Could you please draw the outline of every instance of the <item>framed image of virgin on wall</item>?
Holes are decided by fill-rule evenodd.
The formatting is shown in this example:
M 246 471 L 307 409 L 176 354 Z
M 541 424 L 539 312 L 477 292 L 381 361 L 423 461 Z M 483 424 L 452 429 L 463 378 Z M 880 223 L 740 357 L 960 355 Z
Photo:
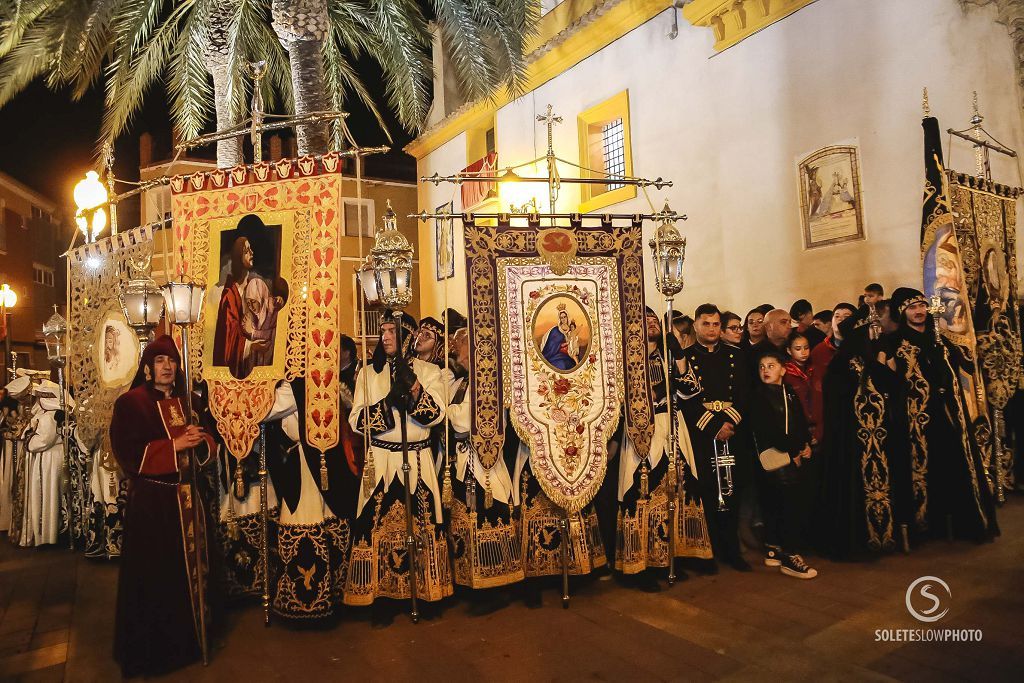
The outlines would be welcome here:
M 448 279 L 454 276 L 454 222 L 451 216 L 453 209 L 453 202 L 448 202 L 434 209 L 436 214 L 448 214 L 448 218 L 434 218 L 435 239 L 436 273 L 437 281 Z
M 208 296 L 204 316 L 204 363 L 206 379 L 264 379 L 285 377 L 287 328 L 292 279 L 292 211 L 253 214 L 211 221 L 207 277 Z
M 800 212 L 804 248 L 808 249 L 864 239 L 865 235 L 858 148 L 854 145 L 835 145 L 820 149 L 798 161 Z

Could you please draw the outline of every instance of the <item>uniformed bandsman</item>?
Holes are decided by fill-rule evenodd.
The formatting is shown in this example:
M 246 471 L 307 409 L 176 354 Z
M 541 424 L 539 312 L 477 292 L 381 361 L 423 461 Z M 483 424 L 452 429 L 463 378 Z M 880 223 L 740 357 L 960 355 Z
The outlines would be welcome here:
M 721 340 L 721 311 L 713 304 L 703 304 L 694 311 L 696 343 L 683 351 L 687 363 L 696 376 L 703 390 L 700 400 L 684 402 L 683 408 L 694 452 L 700 492 L 715 556 L 739 571 L 750 571 L 750 566 L 742 557 L 738 537 L 740 490 L 749 471 L 751 447 L 742 424 L 750 381 L 743 354 L 740 349 Z M 719 457 L 719 467 L 714 465 Z M 730 464 L 729 456 L 736 464 Z

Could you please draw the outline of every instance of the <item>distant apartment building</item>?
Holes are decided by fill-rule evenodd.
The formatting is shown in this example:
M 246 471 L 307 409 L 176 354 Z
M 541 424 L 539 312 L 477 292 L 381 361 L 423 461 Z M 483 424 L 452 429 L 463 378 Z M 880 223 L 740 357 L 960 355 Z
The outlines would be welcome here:
M 63 315 L 66 296 L 66 264 L 61 255 L 68 249 L 73 228 L 61 206 L 7 174 L 0 172 L 0 284 L 7 283 L 17 295 L 17 303 L 11 311 L 11 347 L 18 355 L 18 365 L 40 369 L 48 368 L 41 332 L 42 325 L 53 314 L 53 305 L 58 304 Z M 4 367 L 9 359 L 4 358 Z

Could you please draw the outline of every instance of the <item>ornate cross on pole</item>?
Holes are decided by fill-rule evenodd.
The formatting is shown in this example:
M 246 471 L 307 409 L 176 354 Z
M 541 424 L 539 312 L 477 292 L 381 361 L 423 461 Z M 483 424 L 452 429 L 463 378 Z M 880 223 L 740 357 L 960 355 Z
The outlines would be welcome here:
M 972 129 L 972 135 L 977 143 L 974 146 L 976 169 L 976 176 L 987 180 L 991 180 L 991 175 L 988 149 L 985 145 L 981 144 L 984 140 L 981 126 L 985 118 L 980 114 L 977 91 L 973 91 L 973 115 L 971 119 Z
M 546 126 L 547 148 L 545 156 L 548 170 L 549 212 L 554 214 L 558 192 L 560 188 L 560 180 L 557 169 L 556 158 L 553 148 L 553 126 L 563 121 L 562 116 L 554 116 L 552 104 L 548 104 L 544 115 L 537 115 L 536 120 Z M 551 218 L 553 227 L 555 220 Z

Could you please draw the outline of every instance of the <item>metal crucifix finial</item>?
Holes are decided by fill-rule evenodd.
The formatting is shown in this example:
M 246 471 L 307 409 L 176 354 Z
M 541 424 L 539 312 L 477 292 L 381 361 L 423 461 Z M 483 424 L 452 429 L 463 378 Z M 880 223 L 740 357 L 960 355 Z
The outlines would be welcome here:
M 557 198 L 560 187 L 560 180 L 557 168 L 557 158 L 553 149 L 553 128 L 555 124 L 563 122 L 562 116 L 554 116 L 552 104 L 548 104 L 544 115 L 537 115 L 536 120 L 546 126 L 547 142 L 547 148 L 545 156 L 548 173 L 549 207 L 548 211 L 554 213 Z M 554 218 L 551 225 L 554 226 Z
M 264 104 L 261 86 L 261 81 L 267 72 L 267 64 L 265 60 L 248 64 L 253 83 L 253 89 L 250 136 L 253 152 L 254 163 L 262 163 L 262 136 L 264 113 Z

